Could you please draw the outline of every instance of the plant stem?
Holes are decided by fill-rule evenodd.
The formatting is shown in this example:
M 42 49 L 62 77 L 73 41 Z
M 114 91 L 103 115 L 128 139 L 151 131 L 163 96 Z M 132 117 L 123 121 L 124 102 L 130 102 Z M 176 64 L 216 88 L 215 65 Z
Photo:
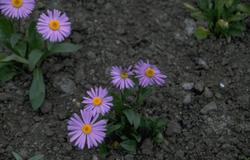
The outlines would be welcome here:
M 121 96 L 122 108 L 123 110 L 124 106 L 123 108 L 124 104 L 123 97 L 122 90 L 120 90 Z
M 13 26 L 11 20 L 9 18 L 9 22 L 11 27 L 11 34 L 13 31 Z
M 141 86 L 139 86 L 138 94 L 137 95 L 135 103 L 136 104 L 138 100 L 141 88 Z M 136 108 L 135 106 L 133 110 L 134 110 L 135 112 Z
M 21 19 L 19 19 L 18 22 L 18 27 L 19 33 L 21 33 L 20 30 L 20 23 Z

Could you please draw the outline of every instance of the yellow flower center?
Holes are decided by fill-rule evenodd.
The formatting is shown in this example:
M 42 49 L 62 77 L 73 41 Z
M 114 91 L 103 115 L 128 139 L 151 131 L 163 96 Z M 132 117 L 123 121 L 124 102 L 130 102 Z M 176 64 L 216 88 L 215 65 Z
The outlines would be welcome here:
M 121 77 L 123 78 L 127 78 L 128 77 L 127 72 L 123 71 L 121 73 Z
M 93 104 L 96 106 L 98 106 L 102 103 L 102 99 L 99 97 L 95 97 L 93 100 Z
M 12 0 L 12 4 L 13 6 L 18 8 L 23 4 L 22 0 Z
M 82 128 L 83 133 L 88 134 L 92 131 L 92 129 L 91 125 L 87 124 L 85 124 Z
M 152 68 L 148 68 L 145 72 L 145 74 L 149 77 L 155 76 L 154 75 L 155 73 L 153 69 Z
M 56 20 L 51 20 L 49 24 L 49 27 L 53 30 L 58 30 L 60 27 L 60 23 Z

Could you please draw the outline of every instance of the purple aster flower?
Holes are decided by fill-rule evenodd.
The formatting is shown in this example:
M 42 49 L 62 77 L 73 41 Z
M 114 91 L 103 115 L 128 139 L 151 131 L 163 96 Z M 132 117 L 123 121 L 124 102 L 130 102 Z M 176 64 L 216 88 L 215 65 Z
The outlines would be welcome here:
M 160 71 L 156 66 L 152 65 L 150 65 L 148 60 L 147 59 L 147 63 L 145 63 L 141 60 L 139 63 L 139 65 L 135 65 L 135 68 L 138 69 L 133 71 L 138 75 L 134 76 L 137 78 L 139 78 L 139 85 L 143 85 L 141 86 L 145 87 L 149 85 L 153 85 L 156 81 L 157 84 L 162 85 L 165 81 L 161 78 L 165 78 L 168 77 L 160 73 Z
M 33 0 L 0 0 L 0 7 L 2 14 L 11 18 L 17 18 L 17 19 L 21 18 L 25 18 L 31 13 L 35 6 L 35 1 Z
M 70 34 L 71 23 L 67 21 L 70 19 L 67 17 L 65 13 L 60 16 L 61 12 L 55 9 L 54 10 L 52 14 L 52 11 L 47 10 L 48 16 L 43 13 L 41 14 L 37 24 L 37 29 L 40 34 L 42 34 L 44 39 L 50 39 L 51 42 L 56 42 L 56 41 L 60 42 L 64 40 L 64 37 L 68 37 Z
M 114 79 L 112 81 L 112 83 L 117 86 L 116 87 L 120 86 L 120 89 L 124 89 L 124 87 L 128 88 L 133 87 L 135 83 L 130 79 L 129 80 L 128 75 L 133 75 L 133 73 L 134 72 L 130 71 L 132 67 L 132 64 L 128 69 L 126 68 L 123 70 L 121 66 L 117 67 L 119 66 L 112 67 L 111 74 L 111 76 L 114 76 L 110 78 Z
M 90 110 L 80 110 L 82 119 L 75 113 L 74 115 L 74 119 L 72 116 L 68 122 L 69 126 L 68 124 L 67 128 L 70 132 L 69 131 L 68 135 L 73 137 L 70 138 L 70 142 L 72 142 L 77 139 L 75 146 L 77 146 L 77 144 L 80 149 L 83 149 L 85 145 L 85 141 L 87 143 L 88 149 L 92 147 L 93 146 L 97 147 L 98 146 L 97 142 L 101 143 L 104 139 L 105 135 L 107 135 L 103 132 L 106 131 L 106 123 L 108 123 L 104 120 L 101 120 L 95 123 L 99 115 L 92 117 L 92 111 Z M 82 120 L 83 118 L 83 122 Z
M 81 102 L 88 105 L 85 106 L 85 109 L 88 109 L 93 110 L 93 114 L 95 115 L 101 113 L 103 115 L 110 110 L 110 106 L 114 106 L 112 105 L 114 104 L 110 103 L 113 99 L 113 97 L 111 96 L 105 97 L 108 93 L 108 92 L 105 87 L 103 90 L 100 86 L 99 89 L 96 86 L 94 91 L 93 87 L 92 89 L 91 87 L 91 91 L 87 91 L 88 95 L 92 98 L 84 97 L 82 98 L 86 99 Z

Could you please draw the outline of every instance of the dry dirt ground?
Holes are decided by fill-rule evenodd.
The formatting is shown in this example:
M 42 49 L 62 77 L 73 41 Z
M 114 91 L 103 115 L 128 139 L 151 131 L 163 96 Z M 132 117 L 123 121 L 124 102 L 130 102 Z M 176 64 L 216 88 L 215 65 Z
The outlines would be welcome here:
M 250 156 L 250 109 L 249 105 L 250 93 L 250 50 L 249 46 L 250 34 L 248 29 L 243 38 L 233 38 L 231 43 L 227 44 L 225 39 L 217 39 L 211 36 L 204 40 L 196 40 L 192 38 L 192 34 L 197 26 L 205 23 L 191 19 L 189 15 L 190 11 L 182 5 L 183 0 L 63 0 L 51 1 L 46 0 L 38 2 L 44 4 L 44 8 L 34 12 L 22 22 L 22 30 L 28 26 L 29 22 L 38 18 L 41 13 L 45 13 L 47 9 L 58 9 L 66 13 L 72 23 L 72 33 L 65 41 L 84 45 L 82 49 L 74 53 L 56 54 L 46 59 L 42 66 L 46 87 L 46 99 L 42 107 L 35 112 L 31 107 L 28 97 L 28 92 L 33 75 L 17 76 L 12 80 L 5 84 L 0 85 L 0 160 L 13 160 L 12 150 L 16 152 L 26 159 L 35 155 L 44 154 L 44 160 L 95 160 L 99 159 L 120 160 L 150 160 L 154 159 L 165 160 L 182 159 L 180 160 L 215 159 L 221 160 L 242 159 Z M 98 153 L 99 148 L 85 149 L 81 150 L 70 144 L 67 129 L 67 122 L 73 113 L 78 113 L 84 105 L 80 103 L 90 87 L 99 86 L 105 87 L 109 90 L 116 90 L 111 83 L 110 72 L 111 66 L 120 65 L 124 67 L 138 63 L 140 59 L 149 61 L 157 66 L 163 74 L 167 75 L 166 82 L 163 86 L 159 86 L 145 102 L 139 110 L 140 114 L 151 116 L 159 116 L 169 120 L 163 134 L 169 144 L 155 143 L 148 139 L 139 148 L 136 155 L 130 155 L 120 149 L 116 150 L 110 145 L 110 155 L 105 158 L 99 158 Z M 8 53 L 7 49 L 0 47 L 1 53 Z M 249 29 L 250 23 L 249 18 L 244 21 Z M 127 103 L 131 104 L 135 98 L 131 96 Z M 195 5 L 195 0 L 186 0 L 191 4 Z

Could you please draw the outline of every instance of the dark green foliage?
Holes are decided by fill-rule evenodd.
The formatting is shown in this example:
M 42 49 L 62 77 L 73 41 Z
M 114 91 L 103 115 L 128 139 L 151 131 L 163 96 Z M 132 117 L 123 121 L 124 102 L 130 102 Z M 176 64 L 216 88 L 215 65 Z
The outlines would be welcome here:
M 45 41 L 42 37 L 37 31 L 35 21 L 31 22 L 31 23 L 25 34 L 23 33 L 17 33 L 14 27 L 15 19 L 11 20 L 5 17 L 0 17 L 0 44 L 8 49 L 14 53 L 10 57 L 0 53 L 0 83 L 4 83 L 12 79 L 16 75 L 21 74 L 25 74 L 34 71 L 33 79 L 32 84 L 30 90 L 30 101 L 32 106 L 35 110 L 39 108 L 42 104 L 44 100 L 45 94 L 45 85 L 43 81 L 43 75 L 40 68 L 40 65 L 44 59 L 54 53 L 63 52 L 73 52 L 79 50 L 83 46 L 74 44 L 66 43 L 52 43 L 47 40 Z
M 110 95 L 113 96 L 113 104 L 114 112 L 111 112 L 103 117 L 108 120 L 107 130 L 106 134 L 111 137 L 115 139 L 115 146 L 119 146 L 124 149 L 127 153 L 132 154 L 136 154 L 137 147 L 141 145 L 143 141 L 147 138 L 151 138 L 154 142 L 162 142 L 164 136 L 160 133 L 166 125 L 167 121 L 166 119 L 162 119 L 158 117 L 149 117 L 143 116 L 136 112 L 136 108 L 140 106 L 146 98 L 148 98 L 157 85 L 156 84 L 147 86 L 147 87 L 140 89 L 137 97 L 135 103 L 135 105 L 131 107 L 131 106 L 124 104 L 125 100 L 138 88 L 139 88 L 138 83 L 138 79 L 133 77 L 132 79 L 135 83 L 135 87 L 128 89 L 124 89 L 121 93 L 122 100 L 119 96 L 112 92 L 110 92 Z M 102 153 L 98 153 L 101 155 Z
M 204 20 L 207 22 L 207 26 L 199 26 L 195 33 L 195 37 L 199 39 L 203 39 L 207 37 L 207 35 L 214 35 L 218 37 L 219 38 L 226 37 L 228 44 L 231 40 L 231 36 L 241 37 L 244 36 L 243 30 L 244 32 L 246 29 L 245 23 L 239 22 L 244 19 L 250 15 L 250 8 L 248 5 L 239 3 L 239 0 L 196 0 L 197 4 L 201 10 L 201 11 L 197 9 L 189 4 L 185 3 L 183 3 L 186 7 L 194 11 L 190 14 L 192 18 L 196 19 L 197 20 Z

